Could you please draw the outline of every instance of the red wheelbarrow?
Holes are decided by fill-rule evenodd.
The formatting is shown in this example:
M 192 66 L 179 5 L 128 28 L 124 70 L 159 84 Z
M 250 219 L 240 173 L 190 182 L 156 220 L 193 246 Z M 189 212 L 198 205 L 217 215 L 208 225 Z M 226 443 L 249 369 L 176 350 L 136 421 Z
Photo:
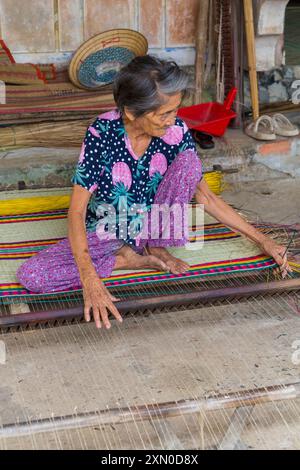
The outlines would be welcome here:
M 216 136 L 222 136 L 225 132 L 231 120 L 236 117 L 236 113 L 230 109 L 236 96 L 237 88 L 232 87 L 226 99 L 223 104 L 215 102 L 210 102 L 186 107 L 178 109 L 178 117 L 184 120 L 187 125 L 190 129 L 194 129 Z

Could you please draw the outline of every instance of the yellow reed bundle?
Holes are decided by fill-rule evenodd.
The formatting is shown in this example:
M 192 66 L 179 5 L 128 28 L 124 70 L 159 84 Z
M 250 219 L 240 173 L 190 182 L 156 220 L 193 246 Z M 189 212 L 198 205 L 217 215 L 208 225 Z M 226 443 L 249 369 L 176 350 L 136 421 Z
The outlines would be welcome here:
M 69 208 L 70 200 L 70 193 L 68 194 L 64 194 L 39 197 L 20 198 L 8 200 L 2 200 L 0 204 L 0 216 L 3 215 L 7 216 L 11 215 L 32 213 L 41 211 L 45 211 L 65 209 Z M 222 176 L 221 172 L 212 172 L 204 174 L 204 177 L 207 181 L 210 188 L 213 192 L 219 191 L 215 194 L 220 194 L 223 183 L 222 182 Z
M 21 198 L 6 200 L 2 200 L 0 204 L 0 215 L 8 216 L 20 214 L 30 214 L 30 213 L 47 211 L 65 209 L 69 208 L 70 202 L 70 194 L 63 194 L 61 195 L 56 195 L 50 196 Z
M 221 194 L 225 188 L 224 177 L 223 173 L 220 171 L 214 171 L 210 172 L 204 173 L 204 178 L 212 192 L 213 192 L 217 195 Z
M 289 264 L 293 271 L 293 272 L 300 273 L 300 264 L 298 263 L 292 262 L 294 261 L 289 261 Z

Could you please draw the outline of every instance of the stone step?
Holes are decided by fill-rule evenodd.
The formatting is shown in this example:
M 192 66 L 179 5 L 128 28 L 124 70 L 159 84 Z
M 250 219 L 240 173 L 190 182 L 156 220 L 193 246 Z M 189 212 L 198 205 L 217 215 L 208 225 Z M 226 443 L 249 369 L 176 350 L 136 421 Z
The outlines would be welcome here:
M 8 150 L 4 152 L 0 152 L 0 190 L 26 189 L 60 187 L 71 186 L 71 179 L 74 169 L 79 157 L 80 149 L 72 148 L 21 148 L 23 149 Z

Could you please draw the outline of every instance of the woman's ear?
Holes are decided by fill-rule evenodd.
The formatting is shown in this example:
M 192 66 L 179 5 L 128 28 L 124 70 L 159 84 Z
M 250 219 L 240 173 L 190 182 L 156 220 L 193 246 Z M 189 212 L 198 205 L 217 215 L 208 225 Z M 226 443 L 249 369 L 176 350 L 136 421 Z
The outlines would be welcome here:
M 131 121 L 132 123 L 135 119 L 136 121 L 136 118 L 130 110 L 129 112 L 129 110 L 126 106 L 124 109 L 124 113 L 127 119 Z

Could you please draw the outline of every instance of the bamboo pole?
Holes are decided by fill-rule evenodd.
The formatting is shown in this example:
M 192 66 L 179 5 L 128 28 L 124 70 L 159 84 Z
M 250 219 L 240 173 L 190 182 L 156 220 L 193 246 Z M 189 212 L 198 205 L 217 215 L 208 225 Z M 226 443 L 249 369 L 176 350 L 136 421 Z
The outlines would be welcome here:
M 248 56 L 248 63 L 250 83 L 251 95 L 251 99 L 253 114 L 253 119 L 256 120 L 259 116 L 259 109 L 258 86 L 256 64 L 255 34 L 254 33 L 253 10 L 252 0 L 244 0 L 245 25 L 246 33 L 247 46 Z
M 279 401 L 297 399 L 300 395 L 300 382 L 281 385 L 277 385 L 254 389 L 210 396 L 206 398 L 190 399 L 153 404 L 149 404 L 119 408 L 105 409 L 89 412 L 85 412 L 74 415 L 60 416 L 27 422 L 7 424 L 0 428 L 0 438 L 13 438 L 40 433 L 54 432 L 98 426 L 103 426 L 159 419 L 163 419 L 212 411 L 223 410 L 248 406 L 252 406 Z
M 202 0 L 199 3 L 199 9 L 197 23 L 196 50 L 195 77 L 195 85 L 194 104 L 202 103 L 202 97 L 204 81 L 205 57 L 207 42 L 207 33 L 209 21 L 209 8 L 210 0 Z

